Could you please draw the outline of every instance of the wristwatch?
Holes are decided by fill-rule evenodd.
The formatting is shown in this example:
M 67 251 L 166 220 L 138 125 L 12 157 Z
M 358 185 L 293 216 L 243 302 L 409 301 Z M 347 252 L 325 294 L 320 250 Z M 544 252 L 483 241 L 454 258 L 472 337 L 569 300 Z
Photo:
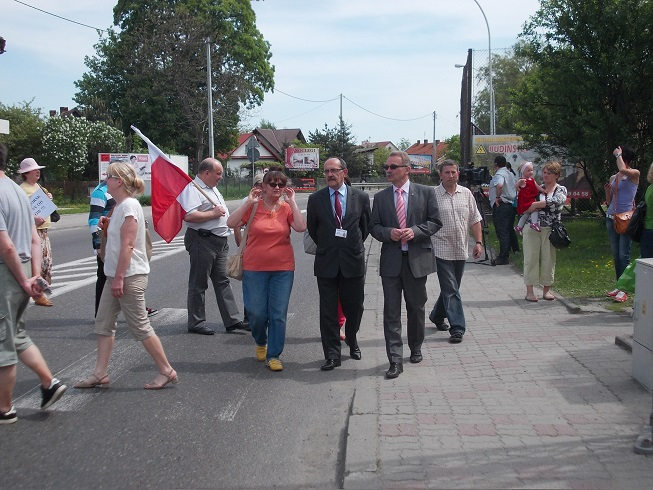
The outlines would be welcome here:
M 482 245 L 482 241 L 476 241 L 476 244 L 478 244 Z
M 619 153 L 615 155 L 615 158 L 619 158 L 622 154 L 623 153 Z

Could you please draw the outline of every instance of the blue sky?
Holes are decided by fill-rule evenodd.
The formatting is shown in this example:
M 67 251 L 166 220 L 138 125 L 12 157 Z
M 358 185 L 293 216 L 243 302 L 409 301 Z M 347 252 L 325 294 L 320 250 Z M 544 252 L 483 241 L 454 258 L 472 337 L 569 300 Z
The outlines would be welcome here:
M 459 133 L 459 101 L 462 70 L 453 65 L 465 63 L 468 49 L 478 50 L 478 58 L 487 58 L 488 32 L 481 11 L 473 0 L 324 0 L 320 1 L 262 0 L 252 2 L 257 18 L 257 26 L 271 46 L 275 68 L 275 93 L 267 94 L 263 105 L 248 115 L 247 123 L 253 128 L 263 119 L 273 122 L 277 128 L 300 128 L 306 136 L 313 130 L 337 125 L 340 109 L 339 94 L 345 95 L 342 106 L 344 122 L 351 124 L 356 140 L 391 141 L 397 145 L 402 137 L 413 141 L 433 138 L 435 110 L 435 135 L 438 140 Z M 85 73 L 84 57 L 93 55 L 98 36 L 95 30 L 45 14 L 12 0 L 0 0 L 0 35 L 7 40 L 7 52 L 0 56 L 0 103 L 10 105 L 33 100 L 32 106 L 41 108 L 44 113 L 62 106 L 74 107 L 75 82 Z M 539 0 L 478 0 L 488 19 L 493 51 L 513 46 L 524 23 L 539 7 Z M 115 0 L 24 0 L 27 4 L 102 30 L 111 25 Z

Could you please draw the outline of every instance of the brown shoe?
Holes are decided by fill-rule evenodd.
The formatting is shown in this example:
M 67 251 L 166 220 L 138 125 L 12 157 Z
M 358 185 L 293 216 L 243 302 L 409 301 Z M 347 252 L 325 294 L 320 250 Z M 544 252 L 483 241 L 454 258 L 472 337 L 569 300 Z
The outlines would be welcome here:
M 44 295 L 42 295 L 34 300 L 34 303 L 39 306 L 51 307 L 54 304 Z

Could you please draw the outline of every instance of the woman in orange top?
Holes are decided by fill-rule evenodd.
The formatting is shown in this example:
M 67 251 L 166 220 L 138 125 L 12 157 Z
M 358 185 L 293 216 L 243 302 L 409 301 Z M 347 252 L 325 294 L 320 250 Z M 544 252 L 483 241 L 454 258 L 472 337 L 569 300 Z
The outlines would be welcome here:
M 253 205 L 257 203 L 254 216 L 248 232 L 247 242 L 243 255 L 243 303 L 248 314 L 252 335 L 256 344 L 256 356 L 259 361 L 266 361 L 266 365 L 273 371 L 281 371 L 283 367 L 279 357 L 284 349 L 287 311 L 294 278 L 294 254 L 290 239 L 290 228 L 302 233 L 306 228 L 306 222 L 296 203 L 294 190 L 287 186 L 287 176 L 279 169 L 274 168 L 264 175 L 262 188 L 253 188 L 245 202 L 228 217 L 227 225 L 232 228 L 246 225 L 253 210 Z

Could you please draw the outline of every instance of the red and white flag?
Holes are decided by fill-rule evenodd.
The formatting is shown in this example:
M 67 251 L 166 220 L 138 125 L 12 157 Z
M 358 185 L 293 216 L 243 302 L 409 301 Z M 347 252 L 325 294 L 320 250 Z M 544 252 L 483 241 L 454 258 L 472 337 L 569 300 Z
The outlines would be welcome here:
M 184 192 L 192 180 L 182 169 L 178 167 L 157 147 L 134 126 L 130 128 L 147 144 L 151 165 L 151 192 L 152 214 L 154 230 L 169 244 L 181 229 L 184 217 L 187 212 L 198 207 L 201 203 L 201 198 L 197 192 Z

